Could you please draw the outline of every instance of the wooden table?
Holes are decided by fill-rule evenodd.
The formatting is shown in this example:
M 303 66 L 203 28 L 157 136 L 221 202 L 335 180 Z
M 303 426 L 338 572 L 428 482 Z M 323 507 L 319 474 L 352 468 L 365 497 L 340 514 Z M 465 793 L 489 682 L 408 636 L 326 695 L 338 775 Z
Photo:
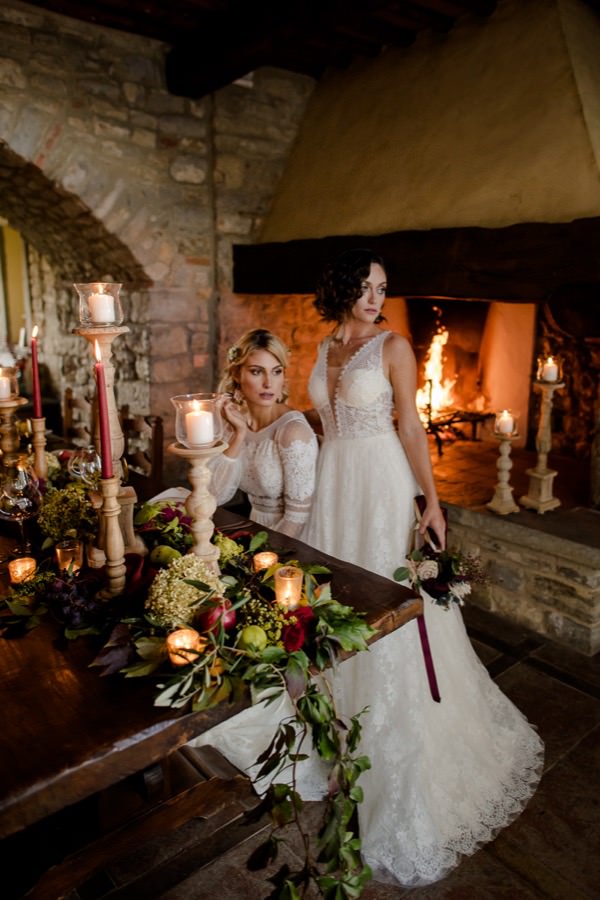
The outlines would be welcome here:
M 55 624 L 48 621 L 21 638 L 0 640 L 0 708 L 3 714 L 0 735 L 0 838 L 5 838 L 162 760 L 197 735 L 241 711 L 249 701 L 223 705 L 197 713 L 158 709 L 153 706 L 154 682 L 150 679 L 125 679 L 120 675 L 101 677 L 97 668 L 88 668 L 99 647 L 85 636 L 74 641 L 63 641 Z M 379 629 L 378 637 L 399 627 L 421 611 L 421 600 L 399 585 L 315 551 L 304 544 L 271 531 L 270 540 L 274 549 L 288 549 L 299 561 L 325 564 L 331 569 L 334 597 L 366 613 L 368 622 Z M 237 526 L 256 531 L 258 526 L 220 509 L 215 516 L 215 522 L 226 530 Z

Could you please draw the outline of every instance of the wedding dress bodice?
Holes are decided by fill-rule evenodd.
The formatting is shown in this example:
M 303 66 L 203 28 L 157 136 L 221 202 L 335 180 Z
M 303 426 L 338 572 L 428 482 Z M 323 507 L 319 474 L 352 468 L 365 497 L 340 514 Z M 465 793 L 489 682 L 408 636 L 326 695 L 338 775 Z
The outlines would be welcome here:
M 248 431 L 240 454 L 236 459 L 221 455 L 209 463 L 212 473 L 211 490 L 219 505 L 228 502 L 239 488 L 247 494 L 252 507 L 251 519 L 292 536 L 298 535 L 307 519 L 314 489 L 315 469 L 318 448 L 315 436 L 304 416 L 296 410 L 290 410 L 270 425 L 257 432 Z
M 311 400 L 321 419 L 325 439 L 369 437 L 393 431 L 393 393 L 391 384 L 384 375 L 382 357 L 384 343 L 390 332 L 386 331 L 376 335 L 356 351 L 341 369 L 332 402 L 329 396 L 327 382 L 328 359 L 331 337 L 327 337 L 321 345 L 317 361 L 310 378 L 308 387 Z

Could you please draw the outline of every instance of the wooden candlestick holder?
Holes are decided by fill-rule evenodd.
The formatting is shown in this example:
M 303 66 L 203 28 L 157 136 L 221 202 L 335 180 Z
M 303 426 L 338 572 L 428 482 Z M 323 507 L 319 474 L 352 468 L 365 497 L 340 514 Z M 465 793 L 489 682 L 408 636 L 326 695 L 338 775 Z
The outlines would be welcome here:
M 2 451 L 2 466 L 9 467 L 15 464 L 19 455 L 19 438 L 17 430 L 15 417 L 17 410 L 28 403 L 26 398 L 16 396 L 4 400 L 0 400 L 0 448 Z
M 37 477 L 40 480 L 46 480 L 48 471 L 46 453 L 46 422 L 45 417 L 31 418 L 34 463 L 33 467 Z
M 121 482 L 117 476 L 106 479 L 100 479 L 100 486 L 102 498 L 102 506 L 100 511 L 101 527 L 100 543 L 104 551 L 107 576 L 107 587 L 100 593 L 105 597 L 118 596 L 124 592 L 126 579 L 126 569 L 124 557 L 124 540 L 119 519 L 121 508 L 117 498 Z
M 509 474 L 512 467 L 510 456 L 513 440 L 519 435 L 515 434 L 502 434 L 495 431 L 494 436 L 499 442 L 499 457 L 497 463 L 498 480 L 492 500 L 486 504 L 487 508 L 501 516 L 520 511 L 512 496 L 513 489 L 509 482 Z
M 189 480 L 192 486 L 192 490 L 186 501 L 185 507 L 192 520 L 191 530 L 193 537 L 193 545 L 191 551 L 201 559 L 213 573 L 220 574 L 218 563 L 219 549 L 210 541 L 215 528 L 212 519 L 217 506 L 215 498 L 208 489 L 211 477 L 211 473 L 207 464 L 210 459 L 225 451 L 229 445 L 223 441 L 217 441 L 214 445 L 190 449 L 178 443 L 169 444 L 168 451 L 188 461 L 190 469 Z
M 519 501 L 522 506 L 532 509 L 541 514 L 560 506 L 561 501 L 553 495 L 553 484 L 557 471 L 547 468 L 547 458 L 552 446 L 551 427 L 551 414 L 554 391 L 564 387 L 564 382 L 550 382 L 534 381 L 534 388 L 542 392 L 541 401 L 540 416 L 536 438 L 537 462 L 535 468 L 526 470 L 529 477 L 529 485 L 527 494 L 521 497 Z

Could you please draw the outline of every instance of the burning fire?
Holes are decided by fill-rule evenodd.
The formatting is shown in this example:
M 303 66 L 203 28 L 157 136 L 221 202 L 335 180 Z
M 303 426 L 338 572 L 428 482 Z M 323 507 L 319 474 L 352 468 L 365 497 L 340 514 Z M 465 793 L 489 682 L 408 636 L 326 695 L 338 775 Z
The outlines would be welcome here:
M 443 379 L 443 372 L 444 364 L 443 359 L 445 346 L 448 341 L 449 333 L 448 329 L 440 328 L 433 338 L 425 358 L 424 367 L 424 376 L 425 386 L 417 390 L 416 401 L 420 417 L 425 424 L 431 419 L 443 412 L 453 407 L 453 388 L 457 378 Z

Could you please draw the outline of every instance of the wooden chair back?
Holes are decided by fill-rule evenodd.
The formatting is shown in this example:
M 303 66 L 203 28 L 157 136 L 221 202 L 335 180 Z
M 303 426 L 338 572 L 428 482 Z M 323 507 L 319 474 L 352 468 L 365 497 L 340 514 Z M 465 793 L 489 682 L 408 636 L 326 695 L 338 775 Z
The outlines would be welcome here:
M 93 442 L 93 404 L 82 392 L 76 392 L 72 387 L 67 387 L 64 392 L 62 402 L 63 435 L 66 440 L 77 446 L 90 446 Z
M 124 439 L 124 481 L 135 488 L 139 501 L 146 501 L 165 488 L 163 472 L 164 452 L 164 433 L 162 416 L 131 414 L 128 406 L 122 406 L 120 412 L 120 418 Z

